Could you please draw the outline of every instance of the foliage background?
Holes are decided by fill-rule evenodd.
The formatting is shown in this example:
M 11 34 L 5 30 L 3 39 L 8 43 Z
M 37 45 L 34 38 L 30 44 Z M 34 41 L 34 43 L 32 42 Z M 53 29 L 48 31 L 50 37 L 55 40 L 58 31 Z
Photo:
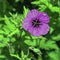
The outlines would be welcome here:
M 60 60 L 60 0 L 0 0 L 0 60 Z M 50 21 L 49 26 L 50 24 L 50 30 L 48 34 L 44 36 L 36 37 L 33 36 L 23 29 L 22 24 L 23 21 L 26 16 L 27 13 L 31 10 L 33 9 L 36 9 L 40 11 L 40 12 L 44 12 L 43 11 L 47 13 L 50 17 Z

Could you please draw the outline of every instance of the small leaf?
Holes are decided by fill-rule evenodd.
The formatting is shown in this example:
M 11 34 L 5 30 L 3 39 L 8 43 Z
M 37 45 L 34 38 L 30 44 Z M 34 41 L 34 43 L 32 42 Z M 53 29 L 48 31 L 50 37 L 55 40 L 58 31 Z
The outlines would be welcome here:
M 51 35 L 54 30 L 51 26 L 50 28 L 50 32 L 49 32 Z
M 11 56 L 17 58 L 18 60 L 22 60 L 19 56 L 18 54 L 10 54 Z
M 36 54 L 41 55 L 42 54 L 40 50 L 36 48 L 32 47 L 29 47 L 29 49 L 30 49 L 36 53 Z
M 58 36 L 52 36 L 52 39 L 56 41 L 59 41 L 60 39 L 60 34 L 56 35 Z
M 28 45 L 32 46 L 36 46 L 36 40 L 30 41 L 32 40 L 25 40 L 24 42 Z
M 24 5 L 24 17 L 26 17 L 26 16 L 29 11 L 29 9 L 27 9 Z
M 2 35 L 0 35 L 0 41 L 5 37 Z
M 35 2 L 31 2 L 31 4 L 35 4 L 38 5 L 41 3 L 38 1 L 33 1 Z
M 3 55 L 0 55 L 0 59 L 5 58 L 7 58 Z

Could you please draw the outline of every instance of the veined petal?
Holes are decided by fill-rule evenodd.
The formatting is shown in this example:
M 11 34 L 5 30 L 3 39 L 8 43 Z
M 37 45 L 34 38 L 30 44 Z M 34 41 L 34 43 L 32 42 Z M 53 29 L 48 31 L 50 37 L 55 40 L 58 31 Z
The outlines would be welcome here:
M 49 23 L 50 19 L 48 15 L 44 12 L 40 12 L 38 17 L 41 22 L 44 23 Z
M 28 19 L 29 18 L 35 19 L 38 15 L 39 14 L 38 10 L 34 9 L 30 11 L 27 15 Z
M 41 31 L 37 28 L 35 28 L 31 27 L 29 30 L 30 33 L 34 36 L 40 36 L 42 35 L 38 32 Z
M 30 19 L 26 18 L 25 18 L 23 22 L 23 28 L 26 30 L 28 30 L 32 24 Z
M 47 34 L 50 28 L 48 24 L 42 24 L 39 28 L 40 31 L 38 32 L 43 35 Z

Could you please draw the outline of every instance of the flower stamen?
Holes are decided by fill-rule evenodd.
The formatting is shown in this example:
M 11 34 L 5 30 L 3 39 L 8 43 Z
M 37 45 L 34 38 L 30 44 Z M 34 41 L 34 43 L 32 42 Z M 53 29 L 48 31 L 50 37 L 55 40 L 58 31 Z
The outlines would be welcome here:
M 40 21 L 38 20 L 33 20 L 32 23 L 33 28 L 34 27 L 38 27 L 40 25 Z

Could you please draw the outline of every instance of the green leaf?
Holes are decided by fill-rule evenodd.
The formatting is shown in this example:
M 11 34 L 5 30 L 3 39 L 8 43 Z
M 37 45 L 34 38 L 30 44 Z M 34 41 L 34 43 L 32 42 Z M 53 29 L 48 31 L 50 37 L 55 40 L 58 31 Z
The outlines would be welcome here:
M 26 17 L 26 16 L 29 11 L 29 9 L 24 6 L 24 17 Z
M 39 44 L 40 48 L 45 48 L 45 43 L 46 45 L 45 41 L 47 41 L 43 39 L 43 40 L 40 41 L 40 46 Z
M 0 30 L 0 34 L 4 34 L 4 31 L 2 30 Z
M 12 43 L 16 41 L 17 40 L 13 37 L 12 36 L 10 40 Z
M 21 58 L 24 60 L 27 56 L 23 53 L 25 52 L 21 51 Z
M 5 37 L 2 35 L 0 35 L 0 41 Z
M 56 35 L 58 36 L 52 36 L 52 39 L 56 41 L 59 41 L 60 39 L 60 34 Z
M 55 42 L 56 41 L 52 41 L 50 40 L 46 42 L 45 46 L 47 50 L 52 49 L 56 49 L 57 51 L 58 47 Z
M 39 9 L 40 11 L 44 11 L 44 9 L 46 8 L 49 8 L 51 12 L 55 12 L 60 13 L 60 8 L 58 6 L 54 6 L 47 0 L 40 0 L 32 2 L 32 4 L 35 4 L 39 6 L 40 7 Z M 41 8 L 40 4 L 41 6 L 42 4 L 46 7 L 45 8 L 44 8 Z
M 51 52 L 47 54 L 49 55 L 47 56 L 49 56 L 51 60 L 59 60 L 59 52 Z
M 7 28 L 6 24 L 3 28 L 5 36 L 6 34 L 7 36 L 10 32 L 11 31 Z
M 32 40 L 26 40 L 23 42 L 30 46 L 36 46 L 36 40 L 30 41 Z
M 36 54 L 41 55 L 42 54 L 40 50 L 40 49 L 32 47 L 29 47 L 29 49 L 33 50 Z
M 3 55 L 0 55 L 0 59 L 7 58 Z
M 8 33 L 8 37 L 10 37 L 17 33 L 19 33 L 19 30 L 17 29 L 14 31 L 9 34 Z
M 7 44 L 2 42 L 0 42 L 0 48 L 7 46 Z
M 38 1 L 33 1 L 35 2 L 31 2 L 31 4 L 35 4 L 38 5 L 41 3 Z
M 9 38 L 4 38 L 4 36 L 2 35 L 0 35 L 0 47 L 3 47 L 7 46 L 8 42 L 9 42 Z
M 51 26 L 50 29 L 49 33 L 50 33 L 51 35 L 54 30 Z
M 22 60 L 19 56 L 18 54 L 10 54 L 11 56 L 17 58 L 18 60 Z
M 45 40 L 41 40 L 40 43 L 40 48 L 48 50 L 50 49 L 54 49 L 58 50 L 58 47 L 55 43 L 55 41 L 48 40 L 47 43 Z
M 7 26 L 7 27 L 10 31 L 14 31 L 16 28 L 16 26 L 11 22 L 7 16 L 5 16 L 5 22 Z
M 39 9 L 40 12 L 43 12 L 47 7 L 44 5 L 39 5 L 40 8 Z
M 10 40 L 7 36 L 5 39 L 4 37 L 2 41 L 4 41 L 2 42 L 9 44 L 7 43 L 11 41 Z
M 9 53 L 12 54 L 14 54 L 15 50 L 11 43 L 8 44 L 9 49 Z

